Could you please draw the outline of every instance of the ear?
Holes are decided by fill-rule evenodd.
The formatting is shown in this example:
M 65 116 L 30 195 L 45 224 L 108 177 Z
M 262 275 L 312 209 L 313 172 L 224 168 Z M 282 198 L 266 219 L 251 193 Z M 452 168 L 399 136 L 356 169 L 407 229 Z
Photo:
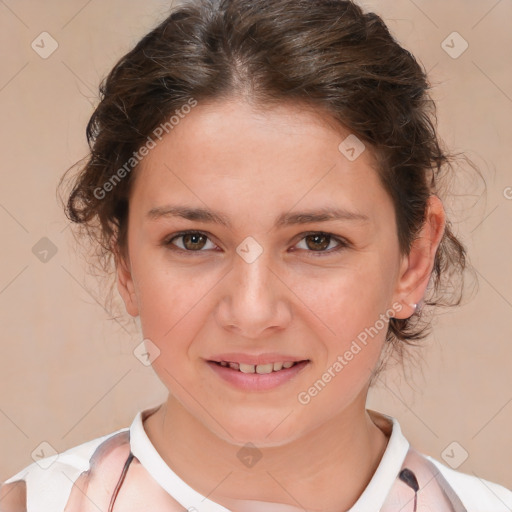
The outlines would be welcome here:
M 417 309 L 412 305 L 420 303 L 424 295 L 431 276 L 437 250 L 444 233 L 446 222 L 444 209 L 441 200 L 436 196 L 431 194 L 427 203 L 425 221 L 417 237 L 412 244 L 409 254 L 403 257 L 393 299 L 404 306 L 394 317 L 399 318 L 409 318 Z
M 117 248 L 114 250 L 116 269 L 117 288 L 125 304 L 126 310 L 131 316 L 136 317 L 139 315 L 139 310 L 133 281 L 131 273 L 131 265 L 128 257 L 121 256 Z

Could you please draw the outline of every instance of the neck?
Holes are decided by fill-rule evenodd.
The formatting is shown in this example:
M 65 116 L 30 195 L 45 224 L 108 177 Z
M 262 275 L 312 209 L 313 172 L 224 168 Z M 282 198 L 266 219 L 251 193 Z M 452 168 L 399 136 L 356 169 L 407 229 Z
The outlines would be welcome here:
M 145 420 L 144 427 L 148 436 L 163 459 L 175 473 L 197 491 L 229 509 L 244 512 L 271 510 L 284 512 L 307 509 L 312 511 L 335 512 L 349 509 L 357 500 L 375 472 L 387 445 L 388 438 L 374 423 L 365 408 L 366 396 L 361 396 L 342 412 L 320 427 L 297 440 L 281 446 L 260 449 L 261 459 L 251 467 L 245 467 L 235 456 L 242 447 L 227 442 L 217 436 L 191 415 L 170 394 L 167 402 Z

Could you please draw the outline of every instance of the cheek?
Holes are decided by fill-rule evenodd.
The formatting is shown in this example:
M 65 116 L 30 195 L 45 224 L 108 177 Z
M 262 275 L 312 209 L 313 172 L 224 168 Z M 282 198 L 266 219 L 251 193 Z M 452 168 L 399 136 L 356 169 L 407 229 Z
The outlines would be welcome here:
M 335 395 L 339 397 L 354 390 L 360 390 L 368 379 L 379 358 L 388 328 L 390 295 L 387 282 L 383 282 L 383 278 L 378 265 L 373 255 L 367 254 L 364 263 L 350 268 L 338 269 L 321 279 L 316 279 L 312 288 L 309 281 L 310 288 L 308 296 L 305 285 L 299 294 L 308 297 L 307 303 L 314 315 L 315 333 L 325 350 L 325 355 L 320 362 L 316 372 L 320 378 L 325 371 L 331 372 L 324 379 L 334 383 L 329 386 L 331 390 L 336 389 Z
M 187 314 L 191 309 L 193 289 L 189 284 L 183 282 L 183 277 L 167 273 L 152 263 L 133 267 L 136 285 L 136 291 L 143 337 L 152 341 L 160 350 L 159 360 L 163 361 L 166 357 L 167 349 L 171 344 L 176 348 L 174 340 L 182 338 L 178 333 L 182 329 L 190 325 Z
M 184 373 L 183 361 L 190 356 L 190 346 L 208 321 L 212 306 L 211 299 L 215 292 L 215 286 L 221 278 L 215 272 L 209 271 L 198 273 L 197 268 L 173 265 L 165 261 L 165 257 L 160 259 L 153 257 L 145 263 L 141 257 L 133 267 L 137 282 L 137 292 L 143 336 L 151 341 L 159 348 L 159 357 L 153 361 L 153 366 L 162 379 L 169 380 L 168 373 Z
M 185 316 L 203 296 L 208 288 L 208 275 L 199 276 L 192 266 L 180 265 L 170 260 L 165 248 L 157 248 L 151 247 L 146 250 L 141 250 L 133 259 L 132 267 L 136 290 L 141 312 L 141 318 L 144 317 L 146 326 L 152 330 L 154 325 L 160 325 L 167 324 L 170 329 L 178 319 Z
M 377 264 L 375 255 L 368 254 L 361 257 L 357 264 L 348 265 L 343 268 L 324 269 L 311 276 L 300 275 L 290 286 L 303 303 L 314 315 L 323 332 L 338 344 L 357 336 L 364 328 L 372 326 L 389 307 L 390 287 Z
M 381 288 L 370 274 L 340 278 L 335 286 L 325 287 L 316 296 L 314 312 L 322 319 L 323 331 L 315 331 L 326 354 L 318 360 L 309 386 L 303 389 L 300 404 L 308 403 L 309 412 L 319 419 L 337 410 L 341 410 L 354 400 L 365 388 L 379 359 L 383 347 L 388 326 L 387 304 Z

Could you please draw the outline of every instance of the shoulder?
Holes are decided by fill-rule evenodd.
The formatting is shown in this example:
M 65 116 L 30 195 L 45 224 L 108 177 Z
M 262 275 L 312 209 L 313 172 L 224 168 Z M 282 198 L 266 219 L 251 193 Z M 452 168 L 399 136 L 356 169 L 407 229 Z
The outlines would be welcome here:
M 414 449 L 402 434 L 399 423 L 396 418 L 372 411 L 372 416 L 378 420 L 382 417 L 388 422 L 387 431 L 390 432 L 395 446 L 401 443 L 408 446 L 408 451 L 402 462 L 402 468 L 413 469 L 417 476 L 421 476 L 423 487 L 429 491 L 425 495 L 435 495 L 457 504 L 449 510 L 464 510 L 468 512 L 512 512 L 512 491 L 497 483 L 486 480 L 477 476 L 457 471 L 428 455 Z M 432 482 L 433 477 L 438 484 Z
M 25 481 L 19 480 L 8 484 L 0 485 L 0 512 L 26 512 L 26 485 Z
M 453 469 L 433 458 L 427 455 L 422 455 L 428 460 L 437 468 L 456 493 L 469 512 L 510 512 L 512 509 L 512 491 L 499 484 L 486 480 L 474 475 L 470 475 Z
M 36 510 L 40 512 L 62 512 L 71 499 L 74 492 L 87 485 L 91 474 L 101 474 L 104 479 L 113 478 L 129 453 L 129 428 L 124 428 L 111 433 L 91 440 L 54 455 L 40 459 L 24 468 L 0 485 L 0 512 L 31 512 Z

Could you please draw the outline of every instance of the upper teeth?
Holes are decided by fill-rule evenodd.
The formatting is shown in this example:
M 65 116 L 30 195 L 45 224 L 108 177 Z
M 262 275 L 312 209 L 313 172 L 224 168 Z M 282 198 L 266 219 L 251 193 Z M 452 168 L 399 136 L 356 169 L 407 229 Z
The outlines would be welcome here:
M 279 362 L 264 364 L 256 365 L 222 361 L 219 363 L 223 366 L 228 366 L 233 369 L 238 370 L 244 373 L 250 373 L 267 374 L 273 371 L 278 371 L 284 368 L 289 368 L 294 365 L 294 362 Z

